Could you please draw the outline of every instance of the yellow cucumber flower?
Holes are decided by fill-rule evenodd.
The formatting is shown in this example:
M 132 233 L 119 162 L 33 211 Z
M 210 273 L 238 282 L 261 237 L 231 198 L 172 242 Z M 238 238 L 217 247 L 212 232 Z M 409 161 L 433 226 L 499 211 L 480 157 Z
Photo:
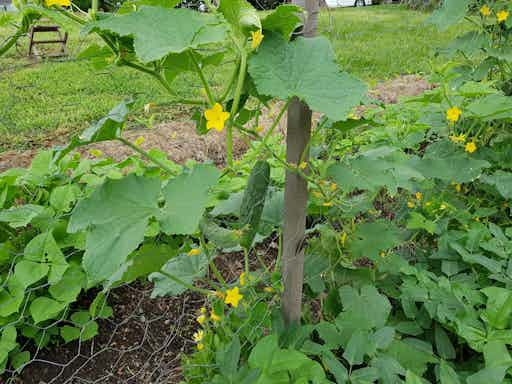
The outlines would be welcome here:
M 142 136 L 140 136 L 134 141 L 134 145 L 139 146 L 143 144 L 145 140 L 146 139 Z
M 225 303 L 230 305 L 235 308 L 237 308 L 240 300 L 244 297 L 243 296 L 239 291 L 239 289 L 240 288 L 236 287 L 232 289 L 228 289 L 226 292 Z
M 422 200 L 423 196 L 421 192 L 417 192 L 416 191 L 415 196 L 417 200 Z
M 224 112 L 222 107 L 219 103 L 215 103 L 212 108 L 205 111 L 205 117 L 207 121 L 207 129 L 209 130 L 213 128 L 220 132 L 224 129 L 225 124 L 226 120 L 228 120 L 230 116 L 229 112 Z
M 69 7 L 71 4 L 71 0 L 45 0 L 45 3 L 47 7 L 50 7 L 54 5 L 64 7 Z
M 188 252 L 188 256 L 196 256 L 200 254 L 201 254 L 201 250 L 198 248 L 194 248 L 192 249 Z
M 499 23 L 505 22 L 508 19 L 509 15 L 509 11 L 505 10 L 500 10 L 502 11 L 497 12 L 497 19 Z
M 199 343 L 204 339 L 204 332 L 203 330 L 199 330 L 193 334 L 193 338 L 194 342 Z
M 204 344 L 202 343 L 198 343 L 197 346 L 198 351 L 202 351 L 204 348 Z
M 457 122 L 459 119 L 462 113 L 461 109 L 455 106 L 447 110 L 446 116 L 447 120 L 453 123 Z
M 466 139 L 465 135 L 463 134 L 459 134 L 461 135 L 450 135 L 449 138 L 452 142 L 457 143 L 464 143 Z
M 202 314 L 196 318 L 197 322 L 201 325 L 205 323 L 207 319 L 206 315 Z
M 469 153 L 474 153 L 477 149 L 477 147 L 474 141 L 470 141 L 472 142 L 468 142 L 465 146 L 465 151 Z
M 491 10 L 489 6 L 487 5 L 485 5 L 480 8 L 480 12 L 482 16 L 487 17 L 491 15 Z
M 210 314 L 210 316 L 212 320 L 212 321 L 217 322 L 221 320 L 221 317 L 214 312 L 214 310 L 212 310 Z
M 258 48 L 262 41 L 264 37 L 264 36 L 261 29 L 259 29 L 259 30 L 251 32 L 252 38 L 252 45 L 251 43 L 252 49 L 254 49 Z

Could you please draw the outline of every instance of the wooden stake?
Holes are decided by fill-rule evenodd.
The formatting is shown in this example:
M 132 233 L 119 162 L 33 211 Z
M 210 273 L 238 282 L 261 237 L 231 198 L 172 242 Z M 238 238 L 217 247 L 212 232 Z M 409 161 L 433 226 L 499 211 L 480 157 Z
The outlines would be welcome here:
M 285 322 L 288 326 L 299 323 L 301 318 L 301 309 L 304 272 L 304 244 L 308 195 L 307 182 L 295 172 L 286 171 L 284 219 L 283 240 L 283 261 L 282 268 L 284 291 L 282 297 L 282 311 Z M 301 161 L 308 161 L 309 157 L 307 150 L 310 139 L 312 119 L 312 113 L 308 106 L 297 98 L 293 98 L 288 108 L 287 129 L 287 162 L 299 165 Z M 319 4 L 318 0 L 294 0 L 294 4 L 305 7 L 307 14 L 304 25 L 303 31 L 304 37 L 313 37 L 316 33 Z M 302 65 L 298 61 L 295 65 Z

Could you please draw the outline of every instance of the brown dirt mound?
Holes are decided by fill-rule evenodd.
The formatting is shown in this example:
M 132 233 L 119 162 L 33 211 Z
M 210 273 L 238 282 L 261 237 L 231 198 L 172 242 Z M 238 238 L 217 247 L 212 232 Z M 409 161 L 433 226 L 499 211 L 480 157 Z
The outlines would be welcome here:
M 408 97 L 417 96 L 428 90 L 432 90 L 435 86 L 427 81 L 419 75 L 404 75 L 394 79 L 382 82 L 369 92 L 370 96 L 378 99 L 386 104 L 393 104 L 398 102 L 401 97 Z
M 178 163 L 182 163 L 188 159 L 194 159 L 198 161 L 210 160 L 221 166 L 225 163 L 225 133 L 211 132 L 206 135 L 201 136 L 196 133 L 194 125 L 189 122 L 178 122 L 174 121 L 158 125 L 152 129 L 138 129 L 128 130 L 124 136 L 131 141 L 142 135 L 146 141 L 141 145 L 145 149 L 156 148 L 168 153 L 170 159 Z M 397 103 L 400 97 L 416 96 L 435 87 L 418 75 L 404 75 L 392 80 L 383 82 L 369 92 L 369 95 L 378 99 L 385 103 Z M 65 144 L 65 140 L 57 136 L 42 142 L 42 144 L 33 149 L 21 151 L 6 151 L 0 154 L 0 172 L 13 167 L 27 167 L 39 149 Z M 132 150 L 117 142 L 107 142 L 91 146 L 80 151 L 86 154 L 92 148 L 100 149 L 108 156 L 120 161 L 127 156 L 133 154 Z M 239 137 L 235 137 L 234 146 L 234 156 L 240 156 L 246 150 L 246 143 Z M 261 120 L 261 124 L 265 129 L 270 126 L 272 120 L 270 116 L 276 113 L 277 105 Z M 284 118 L 279 129 L 284 130 Z

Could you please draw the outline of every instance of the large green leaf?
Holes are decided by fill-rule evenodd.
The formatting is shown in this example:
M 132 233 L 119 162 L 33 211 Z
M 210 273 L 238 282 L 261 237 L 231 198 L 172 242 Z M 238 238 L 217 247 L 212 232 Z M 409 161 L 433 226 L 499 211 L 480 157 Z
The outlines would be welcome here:
M 25 295 L 25 286 L 14 277 L 11 277 L 7 283 L 7 287 L 3 287 L 0 291 L 0 317 L 6 317 L 12 314 L 17 312 L 21 305 L 24 299 Z
M 49 266 L 45 263 L 41 263 L 27 260 L 22 260 L 16 264 L 14 271 L 15 271 L 14 275 L 17 280 L 26 288 L 42 279 L 42 278 L 46 276 L 49 270 Z
M 441 384 L 461 384 L 460 380 L 457 374 L 453 368 L 446 363 L 447 362 L 442 361 L 440 367 L 439 373 L 440 379 Z
M 172 9 L 144 6 L 140 11 L 120 16 L 113 16 L 93 23 L 86 27 L 88 31 L 109 31 L 122 36 L 131 36 L 134 40 L 135 53 L 140 60 L 145 63 L 159 60 L 171 53 L 179 53 L 213 43 L 222 43 L 225 38 L 225 26 L 216 15 L 197 12 L 187 9 Z
M 168 234 L 191 234 L 197 231 L 199 223 L 205 210 L 208 199 L 208 192 L 211 187 L 216 184 L 219 176 L 219 172 L 215 167 L 208 165 L 197 165 L 191 171 L 178 176 L 170 181 L 166 186 L 163 191 L 166 202 L 160 217 L 161 229 Z
M 30 223 L 33 219 L 39 215 L 44 211 L 44 207 L 37 205 L 30 204 L 26 204 L 18 207 L 12 207 L 6 210 L 0 210 L 0 222 L 8 223 L 11 227 L 16 228 L 23 227 Z
M 436 178 L 448 182 L 466 183 L 474 180 L 479 177 L 484 169 L 492 166 L 488 161 L 477 159 L 473 156 L 465 152 L 463 148 L 458 147 L 452 142 L 446 140 L 440 141 L 430 145 L 426 150 L 423 158 L 414 160 L 410 165 L 420 172 L 427 178 Z
M 262 26 L 263 30 L 281 34 L 287 41 L 293 32 L 302 24 L 301 12 L 304 12 L 300 7 L 290 4 L 282 4 L 269 14 L 262 20 Z
M 80 265 L 72 264 L 66 271 L 59 282 L 49 287 L 48 290 L 52 297 L 60 302 L 71 303 L 75 301 L 83 288 L 85 287 L 86 281 L 86 276 L 81 266 Z
M 74 149 L 78 147 L 98 142 L 113 140 L 120 137 L 125 125 L 126 120 L 130 112 L 133 105 L 133 100 L 127 100 L 117 105 L 104 117 L 85 130 L 78 136 L 73 137 L 70 141 L 68 145 L 58 150 L 56 159 L 61 158 Z
M 303 100 L 315 111 L 324 113 L 333 120 L 345 120 L 353 107 L 359 105 L 365 96 L 367 88 L 361 81 L 345 73 L 339 71 L 330 42 L 324 37 L 308 38 L 299 38 L 289 43 L 282 37 L 276 34 L 267 34 L 257 53 L 251 56 L 249 63 L 249 71 L 260 94 L 288 100 L 295 96 Z
M 493 185 L 498 191 L 505 199 L 512 199 L 512 172 L 506 172 L 499 170 L 494 173 L 494 174 L 490 175 L 486 175 L 482 176 L 481 181 L 487 184 Z
M 0 374 L 4 372 L 8 357 L 10 352 L 15 349 L 18 345 L 16 341 L 17 333 L 16 328 L 12 325 L 2 328 L 2 334 L 0 338 Z
M 512 118 L 512 97 L 498 94 L 490 94 L 474 101 L 466 107 L 469 115 L 483 119 L 484 121 L 488 121 L 498 119 L 508 119 Z
M 44 296 L 41 296 L 32 301 L 29 310 L 35 324 L 48 320 L 56 318 L 62 311 L 66 308 L 67 304 L 55 300 Z
M 370 330 L 383 327 L 386 323 L 391 310 L 391 305 L 387 297 L 379 293 L 375 287 L 370 285 L 366 285 L 359 290 L 349 286 L 344 286 L 339 289 L 340 298 L 343 306 L 343 312 L 337 316 L 336 323 L 340 329 L 344 334 L 346 340 L 357 330 Z
M 185 292 L 187 288 L 183 283 L 190 285 L 196 280 L 203 277 L 206 273 L 208 265 L 208 261 L 206 256 L 203 252 L 197 255 L 190 255 L 183 253 L 169 260 L 162 268 L 161 272 L 157 272 L 150 275 L 149 278 L 154 284 L 154 289 L 151 295 L 152 297 L 169 296 L 175 296 Z
M 487 367 L 468 377 L 467 378 L 467 384 L 502 384 L 507 370 L 507 366 L 497 366 L 493 367 Z
M 391 356 L 395 358 L 399 362 L 402 367 L 405 367 L 421 377 L 427 369 L 427 365 L 430 363 L 436 363 L 437 359 L 433 356 L 432 351 L 425 347 L 424 342 L 420 342 L 416 339 L 405 339 L 403 340 L 394 340 L 387 352 Z
M 468 7 L 470 3 L 470 0 L 444 0 L 443 5 L 433 13 L 429 20 L 429 21 L 438 26 L 439 30 L 445 30 L 449 27 L 453 25 L 458 23 L 463 20 L 466 14 Z
M 424 178 L 422 174 L 412 166 L 414 163 L 408 156 L 394 148 L 383 147 L 376 151 L 370 151 L 359 156 L 346 161 L 334 164 L 328 168 L 328 174 L 341 188 L 347 192 L 351 192 L 356 189 L 361 189 L 376 192 L 383 188 L 387 188 L 392 195 L 396 194 L 399 188 L 412 190 L 414 186 L 413 180 L 423 180 Z
M 51 232 L 45 232 L 33 238 L 26 246 L 24 252 L 24 260 L 49 266 L 48 282 L 51 284 L 57 283 L 62 277 L 69 266 L 64 255 L 55 240 Z
M 110 284 L 125 283 L 129 283 L 139 278 L 147 276 L 154 272 L 158 272 L 167 261 L 177 255 L 178 250 L 166 244 L 145 244 L 135 252 L 130 255 L 128 259 L 118 271 L 114 274 L 110 280 Z
M 68 229 L 72 233 L 87 229 L 86 251 L 83 260 L 83 266 L 88 275 L 89 285 L 103 281 L 117 271 L 126 260 L 129 254 L 135 250 L 143 240 L 149 218 L 159 213 L 157 201 L 160 191 L 160 181 L 155 178 L 148 178 L 136 176 L 132 174 L 120 180 L 108 180 L 97 189 L 90 197 L 79 202 L 73 211 Z
M 362 223 L 358 225 L 349 246 L 353 256 L 358 259 L 364 257 L 374 260 L 378 259 L 381 253 L 399 245 L 402 241 L 401 233 L 397 226 L 393 222 L 381 221 Z
M 242 35 L 248 35 L 250 31 L 261 29 L 261 23 L 256 10 L 250 3 L 245 0 L 221 0 L 218 10 L 231 25 L 235 33 Z
M 491 326 L 497 329 L 508 329 L 511 323 L 512 309 L 512 291 L 508 289 L 497 287 L 488 287 L 481 290 L 488 297 L 486 309 L 481 315 L 482 319 Z

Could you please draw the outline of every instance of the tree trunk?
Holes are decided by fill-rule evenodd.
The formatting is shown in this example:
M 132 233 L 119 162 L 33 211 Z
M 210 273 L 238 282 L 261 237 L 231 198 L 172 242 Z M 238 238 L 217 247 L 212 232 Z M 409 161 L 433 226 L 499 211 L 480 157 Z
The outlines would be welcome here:
M 307 182 L 294 172 L 287 171 L 286 175 L 285 196 L 283 242 L 283 263 L 282 267 L 284 291 L 282 298 L 282 309 L 284 320 L 287 325 L 295 324 L 300 322 L 304 271 L 304 243 L 308 195 Z M 302 161 L 308 161 L 309 155 L 306 151 L 310 140 L 312 113 L 308 106 L 295 97 L 290 103 L 288 110 L 287 127 L 287 162 L 298 165 Z M 294 0 L 293 3 L 303 7 L 307 13 L 302 33 L 306 37 L 311 37 L 316 34 L 319 8 L 319 0 Z M 300 66 L 300 61 L 295 64 Z

